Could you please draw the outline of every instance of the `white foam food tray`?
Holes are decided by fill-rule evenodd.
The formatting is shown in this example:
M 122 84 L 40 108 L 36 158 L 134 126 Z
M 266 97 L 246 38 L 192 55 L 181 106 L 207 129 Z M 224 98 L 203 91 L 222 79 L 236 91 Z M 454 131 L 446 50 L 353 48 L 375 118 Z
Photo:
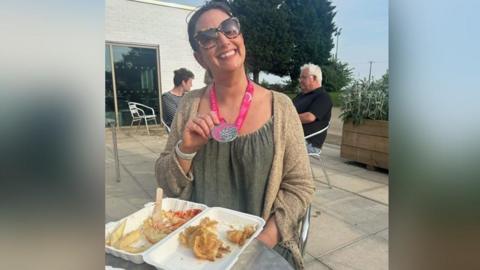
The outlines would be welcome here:
M 125 219 L 127 219 L 124 232 L 124 235 L 139 228 L 143 224 L 144 220 L 152 215 L 155 203 L 152 202 L 145 204 L 144 208 L 116 222 L 110 222 L 105 225 L 105 238 Z M 204 211 L 208 208 L 206 205 L 187 201 L 173 198 L 164 198 L 162 201 L 162 210 L 182 211 L 195 208 Z M 140 264 L 144 262 L 143 258 L 143 254 L 153 247 L 153 246 L 141 253 L 132 253 L 114 248 L 114 247 L 105 245 L 105 252 L 135 263 Z M 194 217 L 176 230 L 171 233 L 172 234 L 177 231 L 181 231 L 183 227 L 187 225 L 196 218 Z M 134 246 L 140 246 L 144 244 L 144 242 L 140 241 Z M 157 245 L 168 239 L 167 237 L 156 243 Z M 197 217 L 202 213 L 200 213 L 195 217 Z
M 230 269 L 234 264 L 241 253 L 248 245 L 261 232 L 265 222 L 262 218 L 252 215 L 220 207 L 212 207 L 196 216 L 188 225 L 172 233 L 166 238 L 164 242 L 157 244 L 144 253 L 144 261 L 158 269 L 169 270 L 194 270 L 198 269 L 207 270 L 214 270 L 218 269 L 225 270 Z M 224 242 L 224 245 L 228 245 L 231 251 L 223 256 L 223 258 L 217 259 L 213 262 L 206 260 L 201 260 L 196 258 L 192 249 L 181 244 L 179 240 L 179 234 L 188 226 L 194 226 L 199 224 L 201 220 L 206 217 L 218 221 L 217 228 L 219 238 Z M 242 246 L 232 243 L 227 239 L 227 231 L 233 229 L 242 229 L 245 225 L 256 225 L 256 231 Z

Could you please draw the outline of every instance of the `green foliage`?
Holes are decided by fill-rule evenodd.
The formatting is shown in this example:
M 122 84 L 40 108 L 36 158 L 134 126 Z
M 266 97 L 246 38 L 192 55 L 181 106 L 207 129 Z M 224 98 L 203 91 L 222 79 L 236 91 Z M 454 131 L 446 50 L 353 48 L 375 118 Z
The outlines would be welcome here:
M 259 71 L 264 71 L 281 76 L 288 75 L 288 69 L 291 56 L 291 50 L 293 47 L 293 37 L 289 30 L 289 22 L 290 12 L 285 5 L 281 4 L 285 1 L 279 0 L 233 0 L 231 4 L 232 9 L 241 22 L 245 43 L 247 50 L 246 60 L 248 68 L 254 75 L 254 80 L 258 82 Z
M 285 2 L 291 12 L 290 29 L 295 43 L 293 49 L 289 73 L 292 81 L 296 81 L 299 77 L 300 72 L 299 68 L 306 63 L 312 63 L 321 66 L 325 65 L 330 57 L 330 53 L 333 47 L 333 34 L 336 29 L 333 20 L 335 15 L 334 8 L 329 0 L 286 0 Z
M 272 90 L 283 93 L 290 97 L 292 100 L 299 92 L 298 87 L 292 87 L 291 83 L 289 82 L 286 84 L 272 83 L 274 84 L 269 83 L 265 80 L 261 80 L 263 81 L 259 84 L 266 88 Z
M 310 62 L 321 66 L 327 63 L 330 56 L 330 52 L 333 47 L 333 40 L 332 35 L 335 30 L 333 19 L 335 15 L 334 8 L 329 0 L 230 0 L 232 9 L 241 22 L 247 50 L 246 60 L 248 68 L 254 75 L 254 80 L 258 82 L 258 73 L 262 71 L 280 76 L 290 75 L 294 86 L 299 76 L 301 65 Z
M 285 92 L 285 84 L 273 83 L 269 83 L 265 80 L 262 80 L 260 84 L 261 85 L 266 88 L 272 90 L 274 90 L 280 92 Z
M 335 92 L 328 92 L 332 101 L 334 107 L 341 107 L 342 102 L 341 97 L 341 92 L 339 91 Z
M 348 64 L 336 60 L 332 60 L 326 65 L 322 66 L 323 83 L 322 81 L 323 86 L 327 92 L 335 92 L 340 90 L 348 85 L 352 82 L 353 78 L 352 68 L 348 67 Z
M 388 76 L 388 70 L 387 73 L 380 79 L 370 82 L 366 79 L 358 80 L 342 91 L 341 97 L 342 101 L 342 114 L 339 116 L 345 121 L 350 120 L 355 124 L 361 124 L 365 119 L 378 120 L 388 120 L 388 101 L 389 97 Z

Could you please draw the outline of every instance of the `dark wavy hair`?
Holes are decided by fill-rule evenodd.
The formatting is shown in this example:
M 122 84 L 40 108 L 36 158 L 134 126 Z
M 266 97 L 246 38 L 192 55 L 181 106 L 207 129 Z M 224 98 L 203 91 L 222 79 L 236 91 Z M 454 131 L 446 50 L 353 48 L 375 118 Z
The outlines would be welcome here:
M 221 10 L 231 17 L 233 17 L 233 15 L 230 7 L 228 3 L 225 1 L 219 0 L 221 1 L 209 1 L 202 6 L 197 10 L 195 11 L 188 22 L 188 32 L 189 42 L 191 46 L 191 47 L 194 51 L 198 51 L 199 46 L 197 42 L 194 38 L 195 32 L 195 27 L 197 22 L 201 15 L 210 10 L 215 9 Z
M 173 81 L 175 86 L 177 86 L 181 85 L 182 82 L 187 80 L 190 79 L 194 79 L 194 74 L 189 70 L 185 68 L 181 68 L 179 69 L 174 71 L 174 76 Z

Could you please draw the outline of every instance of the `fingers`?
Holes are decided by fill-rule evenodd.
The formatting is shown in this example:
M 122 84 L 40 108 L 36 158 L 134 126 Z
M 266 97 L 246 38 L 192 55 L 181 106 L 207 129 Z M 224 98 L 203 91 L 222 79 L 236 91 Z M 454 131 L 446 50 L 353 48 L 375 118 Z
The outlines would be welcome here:
M 205 139 L 209 139 L 210 133 L 214 126 L 219 123 L 218 117 L 215 116 L 217 115 L 209 114 L 199 114 L 199 115 L 191 120 L 191 122 L 190 129 Z
M 198 147 L 206 143 L 210 139 L 210 135 L 211 131 L 214 127 L 216 125 L 220 124 L 220 121 L 216 114 L 212 112 L 206 114 L 200 114 L 195 117 L 188 122 L 185 129 L 183 137 L 184 143 L 186 145 Z
M 207 123 L 202 119 L 198 118 L 195 118 L 192 120 L 195 128 L 195 131 L 205 139 L 208 139 L 208 135 L 210 132 L 210 128 L 209 128 Z
M 209 114 L 205 114 L 207 115 L 199 115 L 197 119 L 201 122 L 203 128 L 207 128 L 209 134 L 211 130 L 215 126 L 215 122 L 211 115 Z
M 201 123 L 195 118 L 196 119 L 192 119 L 189 125 L 189 129 L 193 132 L 200 136 L 204 139 L 208 139 L 208 131 L 205 131 L 202 127 Z
M 213 112 L 210 112 L 209 116 L 210 116 L 214 124 L 216 125 L 220 124 L 220 120 L 215 112 L 211 111 Z

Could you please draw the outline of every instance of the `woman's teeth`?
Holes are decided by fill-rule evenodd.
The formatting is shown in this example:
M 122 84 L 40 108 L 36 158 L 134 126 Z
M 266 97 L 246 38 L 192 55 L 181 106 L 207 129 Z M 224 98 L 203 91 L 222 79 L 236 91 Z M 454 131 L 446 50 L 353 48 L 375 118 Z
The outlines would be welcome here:
M 218 56 L 222 59 L 225 59 L 226 58 L 234 55 L 235 54 L 235 50 L 230 50 L 230 51 L 220 54 L 220 56 Z

